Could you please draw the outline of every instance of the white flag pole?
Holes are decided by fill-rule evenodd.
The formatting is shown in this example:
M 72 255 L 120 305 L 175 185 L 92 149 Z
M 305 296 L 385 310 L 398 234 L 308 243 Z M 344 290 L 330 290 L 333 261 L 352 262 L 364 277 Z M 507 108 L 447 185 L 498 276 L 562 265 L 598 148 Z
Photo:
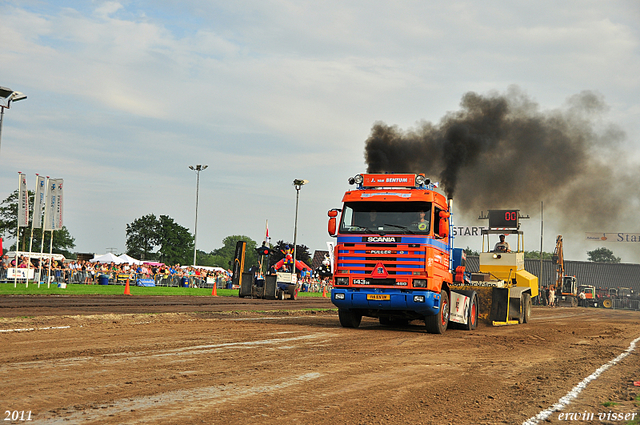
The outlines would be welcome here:
M 31 223 L 30 239 L 29 248 L 27 268 L 26 288 L 28 288 L 29 283 L 29 273 L 31 266 L 31 258 L 33 238 L 33 233 L 36 214 L 36 206 L 37 202 L 36 195 L 38 191 L 38 175 L 36 172 L 36 184 L 35 182 L 36 188 L 34 194 L 34 198 L 33 213 Z
M 52 254 L 52 246 L 53 234 L 53 230 L 51 230 L 50 249 L 50 253 L 49 251 L 50 256 L 49 261 L 49 275 L 47 279 L 47 288 L 51 288 L 50 287 L 51 278 L 50 280 L 51 273 L 51 266 L 53 261 Z
M 41 248 L 40 254 L 43 254 L 44 244 L 45 230 L 47 226 L 47 221 L 49 214 L 49 176 L 46 176 L 45 187 L 45 193 L 44 197 L 45 201 L 45 210 L 44 219 L 42 227 Z M 39 272 L 40 278 L 38 284 L 38 289 L 42 280 L 42 261 L 44 260 L 44 256 L 41 256 L 39 263 Z
M 16 248 L 14 262 L 14 268 L 17 270 L 14 270 L 14 288 L 18 287 L 17 286 L 17 273 L 19 253 L 19 234 L 20 212 L 21 192 L 22 174 L 23 173 L 19 172 L 19 184 L 17 204 L 17 213 L 16 222 L 17 226 L 16 235 Z
M 54 188 L 52 185 L 52 180 L 47 176 L 47 193 L 45 215 L 45 223 L 43 227 L 43 242 L 44 240 L 44 234 L 46 230 L 52 230 L 52 215 L 54 214 L 53 207 L 53 192 Z M 51 265 L 52 259 L 50 256 L 49 261 L 47 279 L 47 287 L 50 288 L 51 272 Z
M 19 230 L 22 224 L 23 227 L 28 226 L 28 192 L 26 186 L 26 179 L 20 171 L 19 174 L 19 182 L 17 212 L 17 220 L 16 243 L 15 269 L 14 272 L 14 288 L 17 288 L 17 276 L 19 256 L 19 247 L 20 237 Z M 27 286 L 28 284 L 28 274 L 27 276 Z M 26 201 L 24 200 L 26 195 Z
M 14 260 L 14 268 L 18 269 L 17 268 L 18 264 L 19 242 L 19 232 L 20 212 L 21 190 L 21 172 L 19 172 L 19 184 L 17 204 L 17 210 L 16 225 L 17 223 L 16 232 L 16 252 Z M 18 287 L 17 286 L 17 270 L 14 270 L 14 288 Z
M 48 200 L 49 207 L 49 211 L 50 215 L 47 221 L 47 225 L 51 231 L 50 240 L 50 254 L 52 250 L 53 228 L 54 228 L 53 223 L 55 211 L 55 199 L 54 195 L 55 187 L 55 179 L 49 179 L 49 193 L 50 197 Z M 49 260 L 48 274 L 47 279 L 47 288 L 50 288 L 51 278 L 52 260 L 52 256 L 50 255 Z
M 46 193 L 46 181 L 45 177 L 38 174 L 36 174 L 36 190 L 34 196 L 34 200 L 32 222 L 32 239 L 34 229 L 40 229 L 42 226 L 43 213 L 43 209 L 44 201 Z M 38 285 L 41 279 L 41 270 L 42 254 L 40 257 L 38 271 Z M 35 278 L 35 268 L 34 270 L 34 280 Z M 32 252 L 31 248 L 29 252 Z
M 49 201 L 50 205 L 50 216 L 51 222 L 49 223 L 51 232 L 50 246 L 49 271 L 49 275 L 47 281 L 47 287 L 50 288 L 51 278 L 51 271 L 53 259 L 52 256 L 52 250 L 53 234 L 56 229 L 60 223 L 58 214 L 59 214 L 60 203 L 58 187 L 59 182 L 61 185 L 61 179 L 50 179 L 49 188 L 51 197 Z

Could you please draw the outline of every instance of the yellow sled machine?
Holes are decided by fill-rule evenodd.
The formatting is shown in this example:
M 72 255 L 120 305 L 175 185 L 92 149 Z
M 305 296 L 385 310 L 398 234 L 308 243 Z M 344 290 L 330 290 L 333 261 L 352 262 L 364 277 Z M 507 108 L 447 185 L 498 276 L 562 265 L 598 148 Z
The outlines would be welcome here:
M 519 221 L 521 217 L 518 210 L 489 210 L 489 216 L 480 218 L 489 218 L 489 229 L 482 229 L 483 247 L 479 257 L 479 272 L 471 274 L 470 283 L 466 283 L 459 289 L 472 289 L 480 294 L 479 317 L 488 318 L 489 322 L 496 326 L 524 323 L 529 321 L 531 313 L 531 298 L 538 296 L 538 278 L 524 269 L 524 244 L 523 233 L 519 228 Z M 514 251 L 506 239 L 507 235 L 517 235 L 517 243 Z M 500 241 L 491 247 L 490 235 L 498 235 Z

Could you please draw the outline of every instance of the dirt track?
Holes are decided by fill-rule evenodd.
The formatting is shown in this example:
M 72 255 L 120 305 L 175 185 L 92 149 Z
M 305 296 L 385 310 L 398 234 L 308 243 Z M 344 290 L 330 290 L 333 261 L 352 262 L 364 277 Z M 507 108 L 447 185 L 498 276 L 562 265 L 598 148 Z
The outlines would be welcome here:
M 496 328 L 483 325 L 473 332 L 450 330 L 444 336 L 428 335 L 418 321 L 404 328 L 388 328 L 366 317 L 359 329 L 341 329 L 335 311 L 308 312 L 306 302 L 224 299 L 186 300 L 156 300 L 156 307 L 145 297 L 101 297 L 102 310 L 93 299 L 64 300 L 58 297 L 0 297 L 0 387 L 2 411 L 31 411 L 33 423 L 157 423 L 164 424 L 185 423 L 420 424 L 519 424 L 551 406 L 594 371 L 628 349 L 630 342 L 640 336 L 640 313 L 628 311 L 534 307 L 532 321 L 526 325 Z M 588 385 L 563 412 L 595 413 L 595 420 L 570 423 L 627 423 L 626 421 L 598 421 L 598 412 L 638 413 L 634 400 L 640 392 L 631 382 L 640 380 L 640 359 L 637 349 Z M 328 300 L 312 300 L 316 308 L 331 308 Z M 556 412 L 550 416 L 550 423 L 563 423 Z M 620 403 L 610 408 L 602 406 L 607 400 Z

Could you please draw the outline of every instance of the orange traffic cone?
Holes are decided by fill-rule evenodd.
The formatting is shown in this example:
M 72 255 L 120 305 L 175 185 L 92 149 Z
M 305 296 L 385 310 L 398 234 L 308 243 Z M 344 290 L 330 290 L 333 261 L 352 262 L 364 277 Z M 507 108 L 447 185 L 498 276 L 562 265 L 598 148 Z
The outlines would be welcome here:
M 217 297 L 217 284 L 214 280 L 213 286 L 212 293 L 211 295 Z
M 322 296 L 323 298 L 327 298 L 326 286 L 323 286 L 323 291 Z
M 131 295 L 130 290 L 129 283 L 129 279 L 127 276 L 127 279 L 125 287 L 124 295 Z

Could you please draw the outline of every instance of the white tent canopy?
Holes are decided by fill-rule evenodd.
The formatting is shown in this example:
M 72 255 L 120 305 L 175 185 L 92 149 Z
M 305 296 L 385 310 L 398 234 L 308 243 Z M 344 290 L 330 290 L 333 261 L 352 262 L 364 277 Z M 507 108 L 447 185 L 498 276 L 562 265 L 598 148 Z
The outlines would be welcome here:
M 142 261 L 136 259 L 127 255 L 128 254 L 123 254 L 116 258 L 118 258 L 122 260 L 124 260 L 122 261 L 131 265 L 133 264 L 138 265 L 142 264 Z
M 120 258 L 111 253 L 109 253 L 102 255 L 98 256 L 94 256 L 94 258 L 88 261 L 91 261 L 89 262 L 108 263 L 122 264 L 124 261 Z

